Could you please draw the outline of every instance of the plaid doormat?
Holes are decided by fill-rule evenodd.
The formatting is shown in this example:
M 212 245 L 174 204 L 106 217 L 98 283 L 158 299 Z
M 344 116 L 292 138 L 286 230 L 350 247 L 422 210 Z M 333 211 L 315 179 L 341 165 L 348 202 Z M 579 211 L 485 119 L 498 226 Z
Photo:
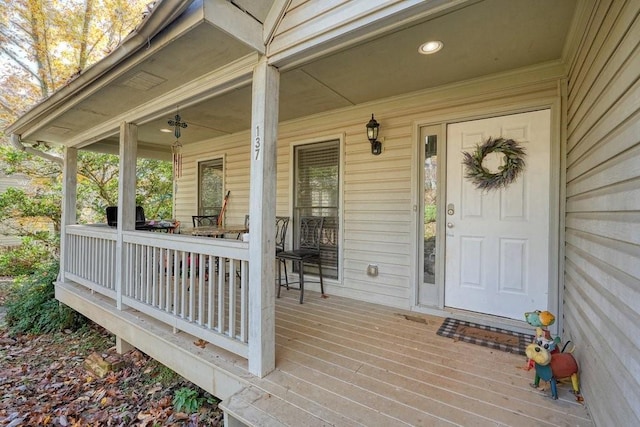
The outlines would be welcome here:
M 461 341 L 483 346 L 508 352 L 524 355 L 526 346 L 534 341 L 534 336 L 502 329 L 449 318 L 446 318 L 437 332 L 438 335 L 454 339 L 456 341 Z

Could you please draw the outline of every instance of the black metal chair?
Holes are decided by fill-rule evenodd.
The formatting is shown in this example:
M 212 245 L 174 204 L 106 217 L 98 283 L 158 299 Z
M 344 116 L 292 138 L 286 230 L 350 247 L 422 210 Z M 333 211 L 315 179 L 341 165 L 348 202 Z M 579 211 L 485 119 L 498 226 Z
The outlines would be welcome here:
M 318 217 L 310 216 L 308 217 L 301 217 L 300 221 L 299 240 L 295 249 L 288 251 L 284 250 L 277 252 L 276 257 L 282 262 L 290 261 L 296 264 L 299 275 L 299 283 L 300 297 L 300 303 L 303 304 L 304 290 L 304 264 L 312 264 L 317 265 L 318 269 L 321 292 L 324 296 L 323 278 L 322 273 L 322 265 L 320 253 L 320 247 L 324 217 Z M 278 277 L 278 291 L 277 296 L 280 297 L 281 288 L 284 286 L 288 289 L 290 289 L 288 280 L 283 286 L 281 277 Z
M 286 236 L 288 225 L 290 221 L 290 217 L 286 216 L 276 216 L 276 225 L 275 246 L 276 258 L 277 260 L 277 255 L 285 249 L 286 240 Z M 288 285 L 288 277 L 287 272 L 286 261 L 278 259 L 278 276 L 280 281 L 281 275 L 281 266 L 284 264 L 285 280 Z M 247 230 L 249 229 L 250 219 L 249 214 L 245 215 L 244 225 Z M 239 234 L 238 239 L 241 239 L 241 234 Z
M 194 215 L 192 217 L 193 227 L 210 226 L 214 227 L 218 225 L 218 221 L 219 215 Z
M 276 226 L 275 247 L 276 258 L 278 261 L 278 274 L 279 282 L 281 279 L 281 267 L 284 266 L 285 277 L 285 281 L 288 286 L 288 277 L 287 270 L 286 261 L 278 258 L 278 254 L 285 250 L 286 240 L 286 235 L 290 218 L 291 217 L 285 216 L 276 216 Z
M 244 225 L 245 231 L 243 232 L 248 232 L 249 228 L 250 221 L 249 217 L 250 218 L 249 214 L 246 214 L 244 220 Z M 243 233 L 241 232 L 242 233 L 238 233 L 237 238 L 239 240 L 243 239 L 242 238 Z

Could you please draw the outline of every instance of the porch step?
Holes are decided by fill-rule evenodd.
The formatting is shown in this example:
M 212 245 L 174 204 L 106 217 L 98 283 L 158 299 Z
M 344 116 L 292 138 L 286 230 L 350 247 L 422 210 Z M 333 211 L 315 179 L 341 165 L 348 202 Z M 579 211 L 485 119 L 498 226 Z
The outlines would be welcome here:
M 274 427 L 297 426 L 327 426 L 327 423 L 304 410 L 290 403 L 255 386 L 249 386 L 218 404 L 224 412 L 225 427 Z

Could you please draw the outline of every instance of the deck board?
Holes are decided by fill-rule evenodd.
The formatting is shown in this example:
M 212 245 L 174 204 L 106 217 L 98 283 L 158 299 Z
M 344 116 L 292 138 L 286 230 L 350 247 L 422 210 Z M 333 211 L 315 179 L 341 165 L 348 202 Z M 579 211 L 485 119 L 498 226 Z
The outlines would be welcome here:
M 593 426 L 586 407 L 576 402 L 568 383 L 559 386 L 559 401 L 551 400 L 548 391 L 542 392 L 529 387 L 535 373 L 524 370 L 525 357 L 438 336 L 436 332 L 444 319 L 339 297 L 321 298 L 318 293 L 307 291 L 304 304 L 299 304 L 297 291 L 283 292 L 282 298 L 276 300 L 276 369 L 262 379 L 247 373 L 247 360 L 209 344 L 204 349 L 194 345 L 195 337 L 178 331 L 133 309 L 117 310 L 110 299 L 71 283 L 56 283 L 56 297 L 170 367 L 223 400 L 221 404 L 230 418 L 255 426 L 490 426 Z
M 577 403 L 567 384 L 559 385 L 560 400 L 554 402 L 547 394 L 529 387 L 535 373 L 524 369 L 526 361 L 523 356 L 452 340 L 435 334 L 443 319 L 338 297 L 320 298 L 319 294 L 308 291 L 303 305 L 299 304 L 297 291 L 284 292 L 276 304 L 276 370 L 264 378 L 250 379 L 251 385 L 266 393 L 255 402 L 259 408 L 275 417 L 284 425 L 299 425 L 301 413 L 307 425 L 368 426 L 406 425 L 425 426 L 443 425 L 478 426 L 594 426 L 584 405 Z

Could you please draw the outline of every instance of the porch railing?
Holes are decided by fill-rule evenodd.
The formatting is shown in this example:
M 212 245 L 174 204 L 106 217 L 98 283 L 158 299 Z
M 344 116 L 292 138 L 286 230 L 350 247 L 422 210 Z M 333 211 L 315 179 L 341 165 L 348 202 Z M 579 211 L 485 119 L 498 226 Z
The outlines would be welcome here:
M 113 299 L 117 305 L 118 290 L 115 286 L 121 285 L 121 302 L 123 306 L 131 307 L 179 330 L 189 333 L 203 340 L 248 358 L 248 243 L 230 239 L 218 239 L 138 231 L 123 231 L 122 249 L 123 254 L 121 267 L 116 265 L 116 230 L 91 226 L 74 225 L 67 227 L 66 266 L 64 277 Z
M 116 296 L 115 284 L 116 264 L 116 232 L 110 228 L 93 226 L 68 226 L 66 236 L 67 243 L 65 256 L 66 266 L 65 277 L 85 286 L 95 292 L 102 294 L 115 300 Z

